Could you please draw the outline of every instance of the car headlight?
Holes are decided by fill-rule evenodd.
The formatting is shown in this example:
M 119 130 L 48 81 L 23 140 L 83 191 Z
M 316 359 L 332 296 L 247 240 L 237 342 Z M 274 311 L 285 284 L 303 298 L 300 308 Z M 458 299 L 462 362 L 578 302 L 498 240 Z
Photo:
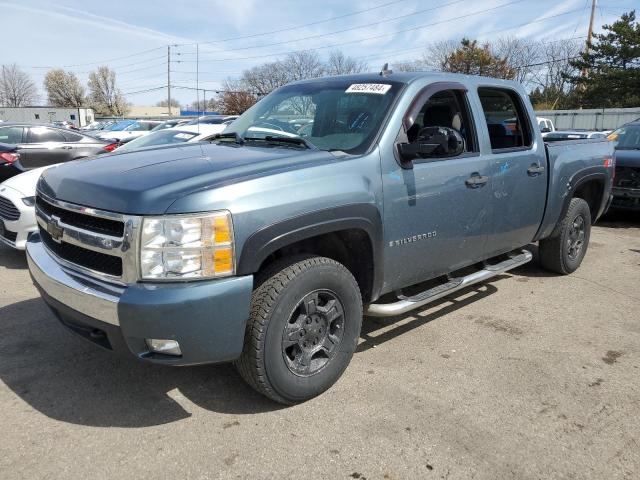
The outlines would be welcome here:
M 35 205 L 35 196 L 30 196 L 32 197 L 26 197 L 22 198 L 22 201 L 26 206 L 31 207 Z
M 193 279 L 229 276 L 235 274 L 235 264 L 231 213 L 224 211 L 203 215 L 186 215 L 171 217 L 148 217 L 143 219 L 140 254 L 141 279 Z

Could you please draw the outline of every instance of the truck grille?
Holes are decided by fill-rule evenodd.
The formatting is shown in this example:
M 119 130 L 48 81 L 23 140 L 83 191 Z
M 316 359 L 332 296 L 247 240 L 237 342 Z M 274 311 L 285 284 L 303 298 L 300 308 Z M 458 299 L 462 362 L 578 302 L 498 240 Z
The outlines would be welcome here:
M 617 166 L 615 173 L 615 186 L 621 188 L 640 189 L 640 168 L 627 167 L 621 166 Z
M 54 215 L 58 217 L 63 223 L 87 230 L 93 232 L 118 237 L 122 237 L 124 232 L 124 223 L 119 221 L 111 220 L 79 213 L 57 207 L 45 201 L 41 196 L 36 197 L 36 205 L 45 213 L 49 216 Z
M 136 280 L 135 260 L 131 261 L 134 254 L 128 241 L 125 242 L 125 220 L 133 218 L 122 215 L 56 201 L 38 193 L 36 197 L 36 216 L 41 239 L 46 249 L 62 260 L 78 267 L 81 272 L 108 280 L 118 282 Z M 129 258 L 129 270 L 125 271 L 125 258 Z
M 43 242 L 49 250 L 62 259 L 72 263 L 94 271 L 117 277 L 122 276 L 122 260 L 121 258 L 97 252 L 73 245 L 65 243 L 58 243 L 52 239 L 51 235 L 41 227 L 39 227 L 40 235 Z
M 0 196 L 0 218 L 1 218 L 7 221 L 15 221 L 19 219 L 21 215 L 19 211 L 12 202 L 8 199 L 4 197 Z

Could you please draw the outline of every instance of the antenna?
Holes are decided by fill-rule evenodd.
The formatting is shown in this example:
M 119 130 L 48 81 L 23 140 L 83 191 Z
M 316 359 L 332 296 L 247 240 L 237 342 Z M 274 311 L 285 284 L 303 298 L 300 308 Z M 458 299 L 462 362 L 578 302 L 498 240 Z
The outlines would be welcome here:
M 393 71 L 389 69 L 389 64 L 387 63 L 385 63 L 379 73 L 380 76 L 387 76 L 393 74 Z

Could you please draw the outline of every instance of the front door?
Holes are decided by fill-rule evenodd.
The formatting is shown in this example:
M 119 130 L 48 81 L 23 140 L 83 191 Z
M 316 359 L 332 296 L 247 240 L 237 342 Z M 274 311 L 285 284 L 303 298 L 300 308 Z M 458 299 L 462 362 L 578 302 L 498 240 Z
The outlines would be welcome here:
M 409 143 L 416 142 L 425 128 L 438 126 L 456 129 L 465 139 L 465 151 L 456 156 L 435 156 L 414 160 L 410 168 L 402 168 L 398 162 L 383 161 L 384 220 L 385 226 L 385 277 L 393 288 L 414 284 L 471 264 L 483 259 L 486 252 L 486 240 L 491 227 L 492 213 L 491 159 L 480 154 L 477 136 L 465 88 L 461 86 L 438 91 L 426 98 L 412 125 L 405 124 L 398 138 Z M 414 117 L 407 114 L 404 119 Z

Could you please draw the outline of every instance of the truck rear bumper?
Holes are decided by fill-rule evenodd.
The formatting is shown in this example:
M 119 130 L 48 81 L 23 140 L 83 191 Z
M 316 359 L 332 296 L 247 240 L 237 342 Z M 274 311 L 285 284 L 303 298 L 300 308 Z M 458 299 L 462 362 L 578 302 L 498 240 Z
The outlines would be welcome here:
M 103 283 L 77 273 L 64 267 L 54 259 L 36 235 L 27 242 L 27 258 L 32 279 L 45 301 L 63 325 L 75 333 L 105 349 L 132 354 L 145 361 L 174 365 L 189 365 L 230 361 L 239 357 L 243 347 L 245 327 L 248 318 L 254 277 L 247 276 L 199 282 L 156 284 L 141 283 L 124 287 Z M 150 352 L 145 339 L 175 340 L 179 343 L 182 355 L 174 356 Z

